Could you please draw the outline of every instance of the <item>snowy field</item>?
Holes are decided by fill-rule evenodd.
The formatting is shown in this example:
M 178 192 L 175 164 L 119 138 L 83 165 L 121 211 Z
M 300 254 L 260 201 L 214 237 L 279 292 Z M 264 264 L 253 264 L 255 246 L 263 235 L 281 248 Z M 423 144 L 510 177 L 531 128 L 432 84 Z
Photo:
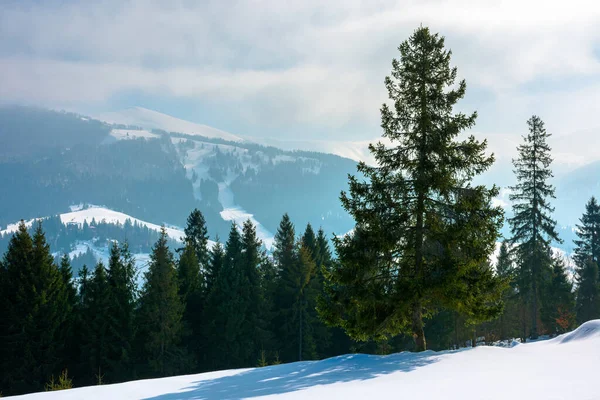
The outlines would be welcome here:
M 294 399 L 328 400 L 333 399 L 355 400 L 362 399 L 417 399 L 472 400 L 493 399 L 561 400 L 570 399 L 585 400 L 600 399 L 600 389 L 597 379 L 600 362 L 600 319 L 586 323 L 572 332 L 550 340 L 518 345 L 512 348 L 480 347 L 455 351 L 412 353 L 406 352 L 385 356 L 374 356 L 358 354 L 342 356 L 315 362 L 302 362 L 261 368 L 225 371 L 75 389 L 60 392 L 40 393 L 16 397 L 31 400 L 105 399 L 190 400 L 265 399 L 289 400 Z

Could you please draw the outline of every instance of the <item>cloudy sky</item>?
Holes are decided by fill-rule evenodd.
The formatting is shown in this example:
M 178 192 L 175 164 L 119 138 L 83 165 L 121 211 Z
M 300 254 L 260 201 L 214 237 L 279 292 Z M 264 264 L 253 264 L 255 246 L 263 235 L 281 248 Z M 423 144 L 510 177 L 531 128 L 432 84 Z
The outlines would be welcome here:
M 190 1 L 114 0 L 84 1 L 52 0 L 0 0 L 0 102 L 42 105 L 94 115 L 133 106 L 141 106 L 239 134 L 251 136 L 340 140 L 361 140 L 380 136 L 379 109 L 386 96 L 383 79 L 389 72 L 399 44 L 421 23 L 445 36 L 460 76 L 467 80 L 468 92 L 460 107 L 466 111 L 479 110 L 477 131 L 486 134 L 523 134 L 527 117 L 535 113 L 545 119 L 548 130 L 558 136 L 575 135 L 580 142 L 597 139 L 596 129 L 600 127 L 600 5 L 595 1 L 542 1 L 512 0 L 324 1 L 320 0 Z

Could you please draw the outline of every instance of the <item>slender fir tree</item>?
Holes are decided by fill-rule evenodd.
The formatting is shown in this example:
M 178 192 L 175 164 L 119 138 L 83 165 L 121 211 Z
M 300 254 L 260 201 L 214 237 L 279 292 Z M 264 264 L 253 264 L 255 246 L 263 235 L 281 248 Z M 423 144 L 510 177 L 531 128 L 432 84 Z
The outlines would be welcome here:
M 195 250 L 197 259 L 200 266 L 201 271 L 205 270 L 209 261 L 208 237 L 209 238 L 204 216 L 198 209 L 194 209 L 188 217 L 187 221 L 187 225 L 184 231 L 185 233 L 185 242 L 191 244 Z
M 148 375 L 153 376 L 169 376 L 181 371 L 188 365 L 189 361 L 186 354 L 180 346 L 182 330 L 182 323 L 183 305 L 178 293 L 177 273 L 173 256 L 167 245 L 167 236 L 166 231 L 163 227 L 159 238 L 152 250 L 148 271 L 146 272 L 144 285 L 140 299 L 138 318 L 138 342 L 143 344 L 143 360 L 147 365 Z
M 493 250 L 502 220 L 502 209 L 491 206 L 491 199 L 498 194 L 498 189 L 471 185 L 472 178 L 488 169 L 495 159 L 485 154 L 486 142 L 479 142 L 472 136 L 463 141 L 456 140 L 459 134 L 475 124 L 476 114 L 453 113 L 454 105 L 466 94 L 465 80 L 456 83 L 457 69 L 450 67 L 451 52 L 444 49 L 444 38 L 430 32 L 428 28 L 420 27 L 399 48 L 401 59 L 392 61 L 392 75 L 384 80 L 393 106 L 383 105 L 381 109 L 383 136 L 391 142 L 392 148 L 380 143 L 369 147 L 377 162 L 376 168 L 360 162 L 357 170 L 367 178 L 364 182 L 353 176 L 349 180 L 350 193 L 342 193 L 341 200 L 344 207 L 355 219 L 356 225 L 352 234 L 334 240 L 341 264 L 329 274 L 328 292 L 321 313 L 330 324 L 341 326 L 354 338 L 364 340 L 373 337 L 393 336 L 404 330 L 412 333 L 417 351 L 426 350 L 423 316 L 440 307 L 459 310 L 474 319 L 489 318 L 500 312 L 501 304 L 497 298 L 489 298 L 484 302 L 472 297 L 472 293 L 486 293 L 483 287 L 471 292 L 462 289 L 485 281 L 486 291 L 493 287 L 492 271 L 481 267 Z
M 574 241 L 576 246 L 573 258 L 578 268 L 585 268 L 589 259 L 597 264 L 600 262 L 600 205 L 593 196 L 586 205 L 586 209 L 580 220 L 580 224 L 577 227 L 576 233 L 579 239 Z
M 241 337 L 244 327 L 246 311 L 248 305 L 241 294 L 245 283 L 242 259 L 242 246 L 240 234 L 237 226 L 234 222 L 231 227 L 229 235 L 225 248 L 222 265 L 207 299 L 205 316 L 207 335 L 207 343 L 208 369 L 214 369 L 233 368 L 246 366 L 245 362 L 248 349 L 245 348 Z
M 109 368 L 109 351 L 108 342 L 109 318 L 108 312 L 110 299 L 110 291 L 106 268 L 102 262 L 98 262 L 90 278 L 82 280 L 80 288 L 80 295 L 82 304 L 81 309 L 82 336 L 81 347 L 82 367 L 81 374 L 78 378 L 85 384 L 94 384 L 96 375 L 103 375 Z
M 135 336 L 135 320 L 136 284 L 135 261 L 126 242 L 120 246 L 114 241 L 110 250 L 107 278 L 109 296 L 107 309 L 102 312 L 106 314 L 108 322 L 106 335 L 107 349 L 107 365 L 104 373 L 106 382 L 114 382 L 123 381 L 133 377 L 133 352 Z
M 510 200 L 514 202 L 513 207 L 514 216 L 509 219 L 512 234 L 511 243 L 516 245 L 516 253 L 519 259 L 519 290 L 524 303 L 529 296 L 531 323 L 530 336 L 535 339 L 538 335 L 539 304 L 541 284 L 544 274 L 550 270 L 552 261 L 548 251 L 551 241 L 561 242 L 556 231 L 556 221 L 550 217 L 554 210 L 549 201 L 554 198 L 554 188 L 548 181 L 552 178 L 550 149 L 546 139 L 551 135 L 546 132 L 543 121 L 538 116 L 532 116 L 527 122 L 529 129 L 529 134 L 524 137 L 524 143 L 518 146 L 518 158 L 513 160 L 514 170 L 517 180 L 517 185 L 511 188 Z
M 218 237 L 217 237 L 216 241 L 211 250 L 210 251 L 210 257 L 207 270 L 205 275 L 206 287 L 206 295 L 209 295 L 215 282 L 222 267 L 225 255 L 224 248 Z

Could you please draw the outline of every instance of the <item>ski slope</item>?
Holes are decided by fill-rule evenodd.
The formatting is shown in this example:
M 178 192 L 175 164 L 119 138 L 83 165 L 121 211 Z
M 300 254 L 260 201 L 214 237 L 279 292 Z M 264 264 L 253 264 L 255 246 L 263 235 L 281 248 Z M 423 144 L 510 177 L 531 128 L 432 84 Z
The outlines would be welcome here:
M 342 399 L 346 400 L 379 399 L 510 400 L 522 399 L 559 400 L 571 399 L 584 400 L 600 399 L 597 377 L 600 360 L 600 320 L 588 322 L 572 332 L 550 340 L 518 345 L 508 348 L 486 346 L 455 351 L 412 353 L 406 352 L 385 356 L 377 356 L 357 354 L 341 356 L 317 362 L 302 362 L 262 368 L 233 370 L 82 388 L 59 392 L 48 392 L 15 397 L 30 400 L 112 399 L 184 400 L 266 399 L 281 400 L 304 399 L 319 400 Z

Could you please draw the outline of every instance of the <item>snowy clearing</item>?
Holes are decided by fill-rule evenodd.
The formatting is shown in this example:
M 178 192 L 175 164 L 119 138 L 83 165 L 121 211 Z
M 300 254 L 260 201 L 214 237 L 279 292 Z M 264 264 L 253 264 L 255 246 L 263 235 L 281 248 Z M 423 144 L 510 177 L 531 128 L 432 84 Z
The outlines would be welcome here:
M 588 322 L 572 332 L 550 340 L 518 345 L 508 348 L 486 346 L 455 351 L 412 353 L 406 352 L 385 356 L 377 356 L 357 354 L 336 357 L 316 362 L 302 362 L 262 368 L 224 371 L 75 389 L 60 392 L 40 393 L 16 397 L 26 399 L 62 400 L 77 399 L 112 399 L 181 400 L 268 399 L 288 400 L 295 399 L 396 399 L 400 398 L 457 400 L 474 399 L 530 399 L 574 399 L 583 400 L 600 399 L 596 378 L 600 357 L 600 320 Z

